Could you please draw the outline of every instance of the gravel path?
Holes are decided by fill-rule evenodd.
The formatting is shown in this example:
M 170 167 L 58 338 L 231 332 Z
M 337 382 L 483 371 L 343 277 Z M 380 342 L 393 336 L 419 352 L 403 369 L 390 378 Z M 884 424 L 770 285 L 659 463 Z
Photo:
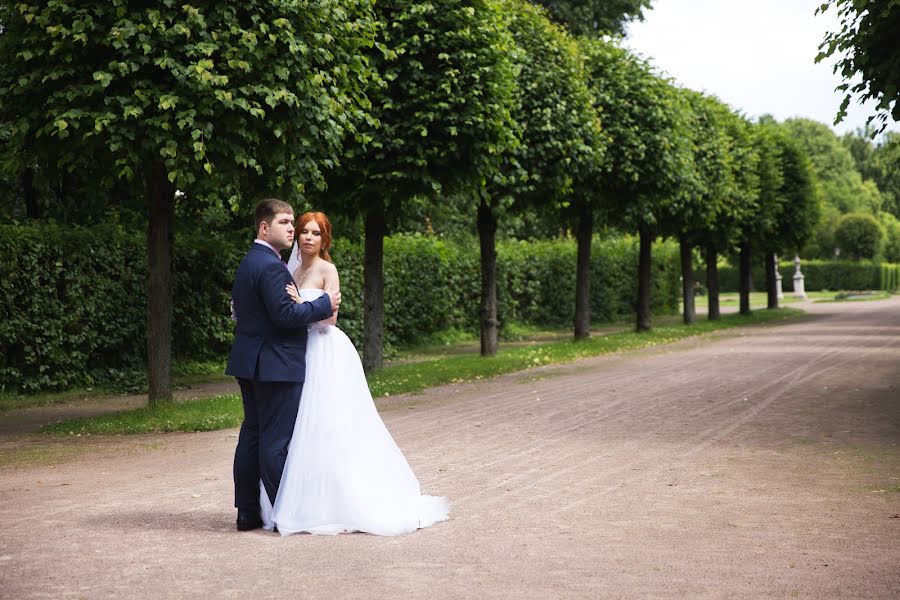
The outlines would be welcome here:
M 449 496 L 454 506 L 450 521 L 403 537 L 385 538 L 359 534 L 328 537 L 235 532 L 230 469 L 237 430 L 206 433 L 52 440 L 30 438 L 0 458 L 0 598 L 183 598 L 190 597 L 408 598 L 899 597 L 900 584 L 900 296 L 884 301 L 809 305 L 812 317 L 786 324 L 734 330 L 646 351 L 607 356 L 470 384 L 443 387 L 381 403 L 383 417 L 428 492 Z

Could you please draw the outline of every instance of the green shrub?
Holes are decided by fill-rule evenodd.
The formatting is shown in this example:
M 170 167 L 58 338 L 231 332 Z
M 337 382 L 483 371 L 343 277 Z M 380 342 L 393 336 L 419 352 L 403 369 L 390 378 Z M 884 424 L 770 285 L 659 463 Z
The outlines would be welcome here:
M 12 386 L 24 391 L 73 387 L 113 376 L 118 370 L 131 368 L 143 360 L 146 317 L 142 311 L 146 286 L 145 260 L 141 243 L 112 224 L 91 228 L 42 224 L 25 226 L 1 225 L 0 231 L 0 387 Z
M 498 297 L 501 322 L 522 321 L 549 326 L 572 326 L 574 319 L 577 249 L 574 240 L 553 240 L 549 241 L 511 241 L 498 244 Z M 592 322 L 610 321 L 635 312 L 637 287 L 638 247 L 637 238 L 624 237 L 604 240 L 595 238 L 592 245 L 590 301 Z M 667 242 L 654 245 L 652 265 L 651 309 L 654 314 L 671 314 L 677 311 L 680 295 L 680 270 L 677 245 Z
M 25 225 L 0 225 L 0 388 L 13 387 L 26 392 L 67 388 L 132 378 L 143 369 L 146 353 L 146 243 L 142 234 L 128 233 L 114 223 L 89 228 L 42 223 Z M 174 257 L 173 351 L 176 357 L 195 358 L 221 357 L 228 349 L 233 335 L 228 310 L 231 278 L 242 253 L 229 241 L 181 236 L 177 239 Z
M 844 215 L 838 220 L 834 234 L 834 241 L 845 257 L 851 260 L 868 259 L 874 258 L 880 254 L 884 235 L 884 230 L 873 215 L 866 213 L 850 213 Z
M 892 290 L 893 275 L 896 271 L 897 265 L 867 261 L 837 261 L 807 260 L 801 262 L 801 271 L 804 276 L 804 287 L 806 291 L 837 290 Z M 721 265 L 719 269 L 720 292 L 738 292 L 738 269 L 730 265 Z M 793 278 L 795 267 L 793 262 L 784 261 L 779 263 L 779 271 L 783 276 L 782 286 L 786 293 L 793 290 Z M 765 291 L 765 275 L 763 267 L 754 265 L 751 271 L 752 290 Z
M 801 270 L 804 276 L 805 291 L 838 290 L 876 290 L 881 288 L 880 264 L 866 261 L 853 262 L 849 261 L 806 261 L 801 264 Z M 792 286 L 785 289 L 793 289 Z
M 173 307 L 173 352 L 176 357 L 196 359 L 221 358 L 229 351 L 233 335 L 233 328 L 230 316 L 230 299 L 234 273 L 251 241 L 248 235 L 246 240 L 234 242 L 221 237 L 203 237 L 181 235 L 177 237 L 173 263 L 174 288 Z
M 414 343 L 436 332 L 451 329 L 477 330 L 477 317 L 480 283 L 478 252 L 465 251 L 436 237 L 417 234 L 400 234 L 386 238 L 384 242 L 385 322 L 384 340 L 387 350 L 403 344 Z M 334 245 L 332 257 L 340 276 L 342 299 L 339 323 L 342 330 L 361 348 L 363 332 L 363 249 L 360 243 L 339 239 Z
M 420 341 L 440 331 L 451 329 L 477 334 L 479 330 L 480 280 L 480 259 L 477 242 L 450 244 L 435 237 L 418 234 L 401 234 L 385 238 L 385 346 L 389 348 Z M 574 315 L 576 248 L 574 240 L 513 241 L 498 243 L 498 316 L 502 325 L 511 322 L 525 322 L 548 327 L 572 326 Z M 592 250 L 591 308 L 593 322 L 609 321 L 634 312 L 637 286 L 637 240 L 629 237 L 606 240 L 595 239 Z M 343 301 L 339 320 L 340 326 L 358 347 L 362 347 L 363 315 L 362 248 L 359 243 L 340 240 L 334 244 L 333 259 L 340 273 Z M 680 283 L 677 245 L 662 242 L 653 248 L 652 310 L 657 314 L 672 314 L 678 310 Z
M 886 261 L 893 263 L 900 263 L 900 222 L 890 213 L 884 212 L 880 214 L 885 231 L 885 237 L 883 251 L 883 256 Z
M 48 224 L 0 225 L 0 388 L 15 388 L 26 393 L 121 381 L 141 386 L 146 352 L 146 248 L 143 234 L 129 233 L 113 223 L 89 228 Z M 433 236 L 406 233 L 385 239 L 385 343 L 388 348 L 416 342 L 445 330 L 478 333 L 480 295 L 480 261 L 477 242 L 452 244 Z M 204 238 L 178 234 L 174 253 L 173 354 L 181 360 L 221 359 L 227 355 L 233 335 L 228 305 L 234 272 L 250 242 L 219 236 Z M 498 294 L 501 323 L 526 322 L 541 326 L 570 327 L 574 317 L 576 247 L 574 240 L 509 241 L 498 244 Z M 607 321 L 633 313 L 637 286 L 637 241 L 632 237 L 593 241 L 591 303 L 593 322 Z M 339 322 L 342 329 L 362 347 L 362 249 L 359 243 L 339 239 L 331 253 L 340 273 L 343 299 Z M 677 311 L 679 295 L 678 250 L 673 243 L 655 245 L 652 278 L 652 310 L 659 315 Z
M 900 289 L 900 264 L 891 264 L 883 263 L 881 266 L 881 282 L 880 289 L 885 291 L 896 292 Z

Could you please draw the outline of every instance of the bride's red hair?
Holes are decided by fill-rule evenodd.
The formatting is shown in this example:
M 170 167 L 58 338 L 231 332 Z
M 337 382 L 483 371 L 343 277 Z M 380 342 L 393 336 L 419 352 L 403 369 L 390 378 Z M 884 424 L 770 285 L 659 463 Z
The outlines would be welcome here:
M 329 262 L 332 262 L 328 251 L 330 250 L 332 242 L 332 226 L 326 215 L 321 212 L 309 211 L 302 214 L 296 226 L 297 231 L 301 230 L 305 225 L 311 221 L 315 221 L 319 226 L 321 234 L 322 245 L 319 256 Z

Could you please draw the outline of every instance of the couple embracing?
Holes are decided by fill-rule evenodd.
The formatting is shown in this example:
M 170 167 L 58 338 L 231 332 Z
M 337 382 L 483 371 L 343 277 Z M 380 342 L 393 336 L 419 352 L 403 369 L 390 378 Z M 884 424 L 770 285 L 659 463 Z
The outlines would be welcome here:
M 256 239 L 237 269 L 232 295 L 237 330 L 225 374 L 237 377 L 243 398 L 244 416 L 234 460 L 235 505 L 238 510 L 237 529 L 243 531 L 263 528 L 287 535 L 300 532 L 330 534 L 357 531 L 396 536 L 446 519 L 450 508 L 446 498 L 422 495 L 419 483 L 375 409 L 356 349 L 344 333 L 335 326 L 341 298 L 337 268 L 330 262 L 331 224 L 322 212 L 306 212 L 295 225 L 292 206 L 280 200 L 262 200 L 255 209 Z M 293 274 L 281 260 L 280 251 L 292 247 L 296 231 L 302 261 Z

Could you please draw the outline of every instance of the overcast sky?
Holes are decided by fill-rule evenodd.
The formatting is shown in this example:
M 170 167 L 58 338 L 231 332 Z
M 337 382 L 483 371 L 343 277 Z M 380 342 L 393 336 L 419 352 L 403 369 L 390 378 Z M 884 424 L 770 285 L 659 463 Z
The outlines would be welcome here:
M 840 77 L 832 73 L 832 63 L 815 64 L 814 59 L 827 30 L 837 31 L 837 13 L 833 7 L 820 16 L 813 13 L 822 0 L 654 0 L 652 10 L 646 12 L 644 21 L 631 24 L 625 45 L 650 59 L 653 64 L 683 86 L 712 94 L 752 118 L 769 112 L 779 121 L 794 116 L 806 117 L 831 125 L 843 96 L 833 89 L 841 83 Z M 852 101 L 846 118 L 833 128 L 840 134 L 862 127 L 871 112 Z M 889 129 L 900 131 L 900 124 L 892 123 Z

